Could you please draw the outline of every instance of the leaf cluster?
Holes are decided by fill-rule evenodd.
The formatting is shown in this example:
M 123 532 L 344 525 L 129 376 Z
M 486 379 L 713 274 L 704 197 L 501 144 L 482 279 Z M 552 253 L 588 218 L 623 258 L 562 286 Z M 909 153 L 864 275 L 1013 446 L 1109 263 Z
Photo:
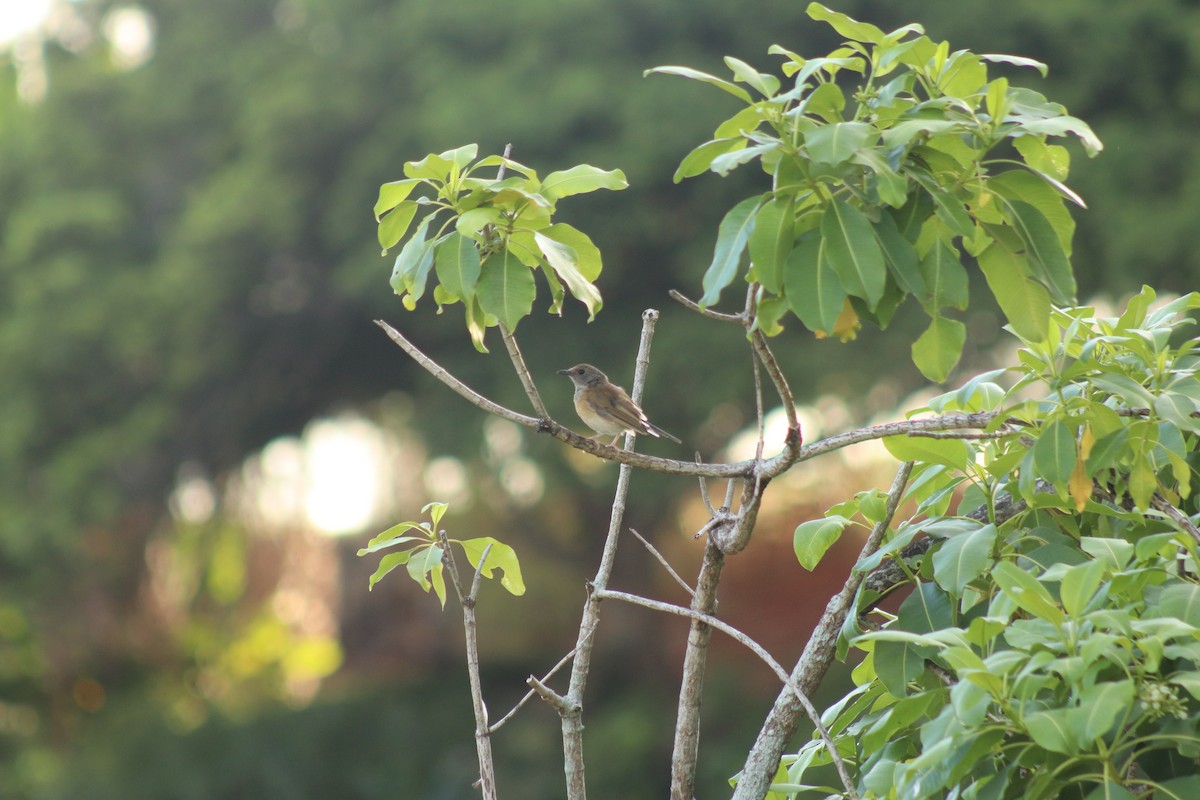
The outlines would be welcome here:
M 824 714 L 842 757 L 856 764 L 863 797 L 1191 797 L 1200 792 L 1200 546 L 1194 520 L 1178 507 L 1190 499 L 1200 423 L 1200 339 L 1177 340 L 1187 312 L 1200 306 L 1195 293 L 1153 309 L 1154 293 L 1144 288 L 1119 316 L 1101 316 L 1088 307 L 1053 311 L 1045 340 L 1023 342 L 1011 388 L 1000 388 L 1001 371 L 984 374 L 933 400 L 925 411 L 996 411 L 991 438 L 972 440 L 893 437 L 884 442 L 897 459 L 917 461 L 907 493 L 915 512 L 890 532 L 883 548 L 854 567 L 863 573 L 901 555 L 919 535 L 933 544 L 912 563 L 900 560 L 914 589 L 896 612 L 870 631 L 864 617 L 881 599 L 877 590 L 861 589 L 838 645 L 843 656 L 851 645 L 867 653 L 854 675 L 858 687 Z M 796 555 L 810 569 L 847 526 L 879 519 L 880 495 L 867 491 L 796 529 Z M 786 777 L 774 788 L 788 795 L 804 793 L 806 771 L 830 757 L 816 738 L 784 761 Z M 1019 500 L 1015 513 L 1001 512 L 1002 503 Z
M 463 301 L 467 326 L 476 349 L 487 352 L 483 342 L 485 329 L 502 323 L 511 330 L 531 312 L 536 292 L 533 272 L 540 269 L 552 293 L 551 313 L 559 313 L 567 290 L 587 307 L 590 321 L 603 304 L 594 282 L 602 270 L 601 253 L 586 234 L 567 223 L 551 223 L 558 199 L 601 189 L 619 190 L 628 186 L 623 172 L 580 165 L 539 178 L 537 172 L 507 157 L 495 155 L 477 159 L 478 146 L 473 144 L 404 164 L 404 178 L 381 185 L 374 211 L 384 255 L 404 239 L 418 213 L 424 213 L 395 258 L 390 284 L 411 311 L 434 277 L 433 298 L 440 312 L 444 305 Z M 494 178 L 483 177 L 477 171 L 490 167 L 499 170 Z
M 1072 302 L 1076 288 L 1069 262 L 1074 225 L 1063 200 L 1084 204 L 1064 183 L 1070 162 L 1068 150 L 1048 140 L 1069 135 L 1079 139 L 1091 156 L 1103 147 L 1087 125 L 1036 91 L 1010 85 L 1005 77 L 988 78 L 989 61 L 1046 70 L 1042 63 L 1016 56 L 976 54 L 928 39 L 919 25 L 910 24 L 888 33 L 812 2 L 808 15 L 828 23 L 848 41 L 824 57 L 808 58 L 776 45 L 768 52 L 783 57 L 783 80 L 732 57 L 725 58 L 732 80 L 674 65 L 650 70 L 709 83 L 741 100 L 746 106 L 718 126 L 711 138 L 686 155 L 675 174 L 676 181 L 710 171 L 722 175 L 755 160 L 771 179 L 771 190 L 744 200 L 729 210 L 720 224 L 713 259 L 704 276 L 701 306 L 715 304 L 749 258 L 745 279 L 761 287 L 754 325 L 771 336 L 781 331 L 781 320 L 790 312 L 817 335 L 852 338 L 864 319 L 884 328 L 907 295 L 917 298 L 932 321 L 913 347 L 913 360 L 927 377 L 942 381 L 960 357 L 966 328 L 947 313 L 967 308 L 969 284 L 963 256 L 974 256 L 1002 310 L 1021 335 L 1036 339 L 1044 336 L 1051 305 Z M 843 86 L 846 75 L 856 76 L 854 86 Z
M 391 571 L 402 565 L 406 566 L 410 578 L 428 593 L 432 588 L 444 609 L 446 598 L 445 578 L 443 574 L 444 554 L 437 532 L 437 527 L 448 507 L 446 503 L 434 502 L 422 507 L 422 513 L 430 513 L 430 522 L 400 522 L 372 538 L 366 547 L 359 550 L 357 555 L 361 556 L 403 545 L 402 550 L 384 556 L 368 581 L 371 589 Z M 524 595 L 525 587 L 518 559 L 513 548 L 491 537 L 479 537 L 465 540 L 451 539 L 446 540 L 461 547 L 469 562 L 485 578 L 492 578 L 494 569 L 501 569 L 500 584 L 515 596 Z

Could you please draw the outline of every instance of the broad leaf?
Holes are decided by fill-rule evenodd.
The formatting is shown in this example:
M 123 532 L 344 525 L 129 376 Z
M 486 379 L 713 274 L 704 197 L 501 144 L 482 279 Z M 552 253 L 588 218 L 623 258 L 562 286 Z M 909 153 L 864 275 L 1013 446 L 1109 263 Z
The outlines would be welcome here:
M 472 567 L 479 568 L 480 560 L 486 548 L 488 552 L 487 559 L 480 570 L 482 576 L 491 580 L 494 569 L 500 569 L 503 573 L 500 579 L 501 585 L 516 597 L 525 594 L 525 589 L 518 559 L 513 548 L 491 537 L 481 537 L 457 542 L 463 549 Z
M 748 239 L 749 255 L 759 282 L 770 292 L 778 294 L 782 291 L 784 264 L 794 245 L 795 211 L 795 197 L 789 194 L 764 203 L 756 214 L 753 229 Z
M 538 248 L 559 278 L 565 283 L 573 295 L 588 308 L 590 322 L 603 304 L 597 288 L 585 278 L 577 264 L 577 254 L 574 248 L 567 244 L 541 232 L 534 232 L 534 238 Z
M 1044 428 L 1033 449 L 1036 468 L 1042 477 L 1058 486 L 1065 485 L 1075 465 L 1076 455 L 1074 431 L 1060 420 L 1056 420 Z
M 547 175 L 541 183 L 540 194 L 552 201 L 568 196 L 594 191 L 598 189 L 621 190 L 629 186 L 624 174 L 620 169 L 608 171 L 584 164 L 562 171 L 553 172 Z
M 1074 300 L 1076 286 L 1071 266 L 1057 233 L 1043 214 L 1030 204 L 1020 201 L 1009 201 L 1011 212 L 1008 216 L 1010 223 L 1017 231 L 1025 245 L 1027 254 L 1039 277 L 1051 292 L 1054 300 L 1059 303 L 1066 304 Z
M 878 134 L 872 126 L 861 122 L 840 122 L 821 126 L 806 133 L 804 139 L 805 147 L 813 163 L 836 165 L 847 161 L 860 149 L 873 144 Z
M 478 298 L 483 311 L 494 316 L 511 330 L 515 328 L 519 320 L 530 313 L 536 290 L 532 271 L 508 250 L 504 249 L 494 254 L 483 264 L 478 286 Z
M 945 590 L 955 595 L 961 595 L 967 584 L 976 578 L 993 564 L 992 551 L 995 544 L 997 533 L 996 526 L 989 524 L 969 533 L 956 535 L 945 541 L 933 556 L 934 580 Z
M 662 66 L 645 71 L 644 76 L 657 73 L 679 76 L 711 84 L 748 103 L 754 102 L 749 93 L 744 89 L 731 82 L 703 72 L 688 67 L 678 66 Z
M 866 300 L 869 308 L 874 309 L 882 297 L 886 286 L 887 273 L 881 249 L 876 239 L 870 222 L 860 210 L 839 199 L 835 199 L 827 208 L 822 218 L 820 231 L 826 245 L 826 256 L 839 277 L 846 293 Z
M 795 314 L 808 329 L 818 333 L 831 334 L 834 330 L 845 303 L 846 294 L 837 275 L 826 257 L 825 241 L 816 231 L 811 231 L 802 237 L 787 259 L 784 271 L 784 288 L 788 302 Z
M 755 215 L 764 198 L 759 195 L 742 201 L 728 211 L 719 226 L 713 259 L 703 278 L 704 293 L 700 301 L 701 306 L 709 306 L 716 303 L 722 290 L 734 279 L 750 234 L 754 226 Z
M 807 521 L 796 527 L 793 540 L 795 554 L 801 566 L 810 572 L 816 567 L 830 547 L 838 540 L 850 521 L 843 516 L 833 516 L 821 519 Z
M 1047 289 L 1029 276 L 1021 259 L 998 243 L 994 243 L 977 256 L 977 260 L 989 287 L 1016 334 L 1027 342 L 1034 343 L 1043 341 L 1047 334 L 1051 309 L 1051 301 Z
M 481 266 L 479 253 L 473 241 L 456 232 L 451 234 L 435 249 L 435 269 L 440 283 L 449 292 L 462 300 L 474 296 L 476 284 L 480 276 Z
M 926 377 L 936 382 L 943 382 L 960 359 L 965 339 L 965 326 L 959 321 L 939 316 L 934 317 L 925 332 L 911 345 L 913 362 Z

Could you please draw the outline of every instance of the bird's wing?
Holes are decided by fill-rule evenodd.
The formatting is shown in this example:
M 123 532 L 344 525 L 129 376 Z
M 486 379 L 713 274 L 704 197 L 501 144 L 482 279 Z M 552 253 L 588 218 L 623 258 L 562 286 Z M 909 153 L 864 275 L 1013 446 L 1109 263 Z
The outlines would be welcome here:
M 620 387 L 613 387 L 617 390 L 600 404 L 595 403 L 591 404 L 599 411 L 606 413 L 631 429 L 637 431 L 646 431 L 647 422 L 644 414 L 641 410 Z

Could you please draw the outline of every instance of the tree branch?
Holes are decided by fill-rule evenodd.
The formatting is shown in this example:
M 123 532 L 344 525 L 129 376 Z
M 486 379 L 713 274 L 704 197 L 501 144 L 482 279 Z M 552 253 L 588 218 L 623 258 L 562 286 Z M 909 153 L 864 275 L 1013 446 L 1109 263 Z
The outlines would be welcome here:
M 491 543 L 485 547 L 475 571 L 470 592 L 464 593 L 454 553 L 445 531 L 438 530 L 438 538 L 442 548 L 442 558 L 463 611 L 467 666 L 475 720 L 475 738 L 480 776 L 478 785 L 485 800 L 497 800 L 496 787 L 487 708 L 483 698 L 480 675 L 475 608 L 481 573 L 491 548 Z
M 780 694 L 767 717 L 749 754 L 732 800 L 762 800 L 777 770 L 784 748 L 795 732 L 802 708 L 792 690 Z M 807 697 L 816 692 L 832 661 L 839 633 L 848 615 L 863 577 L 860 573 L 852 571 L 841 591 L 832 597 L 791 674 L 795 690 Z M 877 522 L 863 546 L 859 560 L 869 556 L 877 550 L 898 506 L 912 468 L 912 462 L 904 462 L 898 471 L 888 494 L 883 518 Z
M 859 798 L 857 793 L 833 741 L 820 719 L 820 715 L 797 683 L 793 673 L 791 677 L 783 668 L 761 645 L 739 630 L 717 618 L 697 611 L 619 591 L 607 590 L 595 593 L 602 599 L 615 599 L 657 611 L 687 618 L 723 632 L 750 650 L 774 672 L 787 689 L 806 710 L 826 745 L 837 768 L 847 794 L 852 798 Z
M 595 631 L 599 618 L 600 594 L 606 589 L 615 558 L 632 470 L 631 464 L 623 463 L 619 472 L 611 511 L 609 527 L 599 567 L 590 585 L 590 591 L 583 610 L 564 710 L 560 710 L 564 753 L 564 765 L 568 800 L 585 800 L 586 792 L 582 736 L 583 730 L 582 718 L 583 696 L 589 673 Z M 650 308 L 642 313 L 643 325 L 630 397 L 635 404 L 640 402 L 649 360 L 649 352 L 659 312 Z M 624 452 L 631 451 L 637 437 L 632 433 L 625 433 Z

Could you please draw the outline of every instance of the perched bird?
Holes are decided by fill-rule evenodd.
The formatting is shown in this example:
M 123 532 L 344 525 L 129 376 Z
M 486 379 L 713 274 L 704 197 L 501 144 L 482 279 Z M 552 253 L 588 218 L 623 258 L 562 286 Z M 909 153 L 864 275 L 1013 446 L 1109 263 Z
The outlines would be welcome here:
M 605 374 L 595 367 L 588 364 L 580 364 L 566 370 L 559 370 L 558 374 L 567 375 L 574 384 L 574 406 L 581 420 L 599 434 L 614 436 L 610 445 L 623 433 L 629 432 L 667 438 L 681 445 L 680 439 L 649 422 L 644 412 L 635 404 L 624 390 L 610 382 Z

